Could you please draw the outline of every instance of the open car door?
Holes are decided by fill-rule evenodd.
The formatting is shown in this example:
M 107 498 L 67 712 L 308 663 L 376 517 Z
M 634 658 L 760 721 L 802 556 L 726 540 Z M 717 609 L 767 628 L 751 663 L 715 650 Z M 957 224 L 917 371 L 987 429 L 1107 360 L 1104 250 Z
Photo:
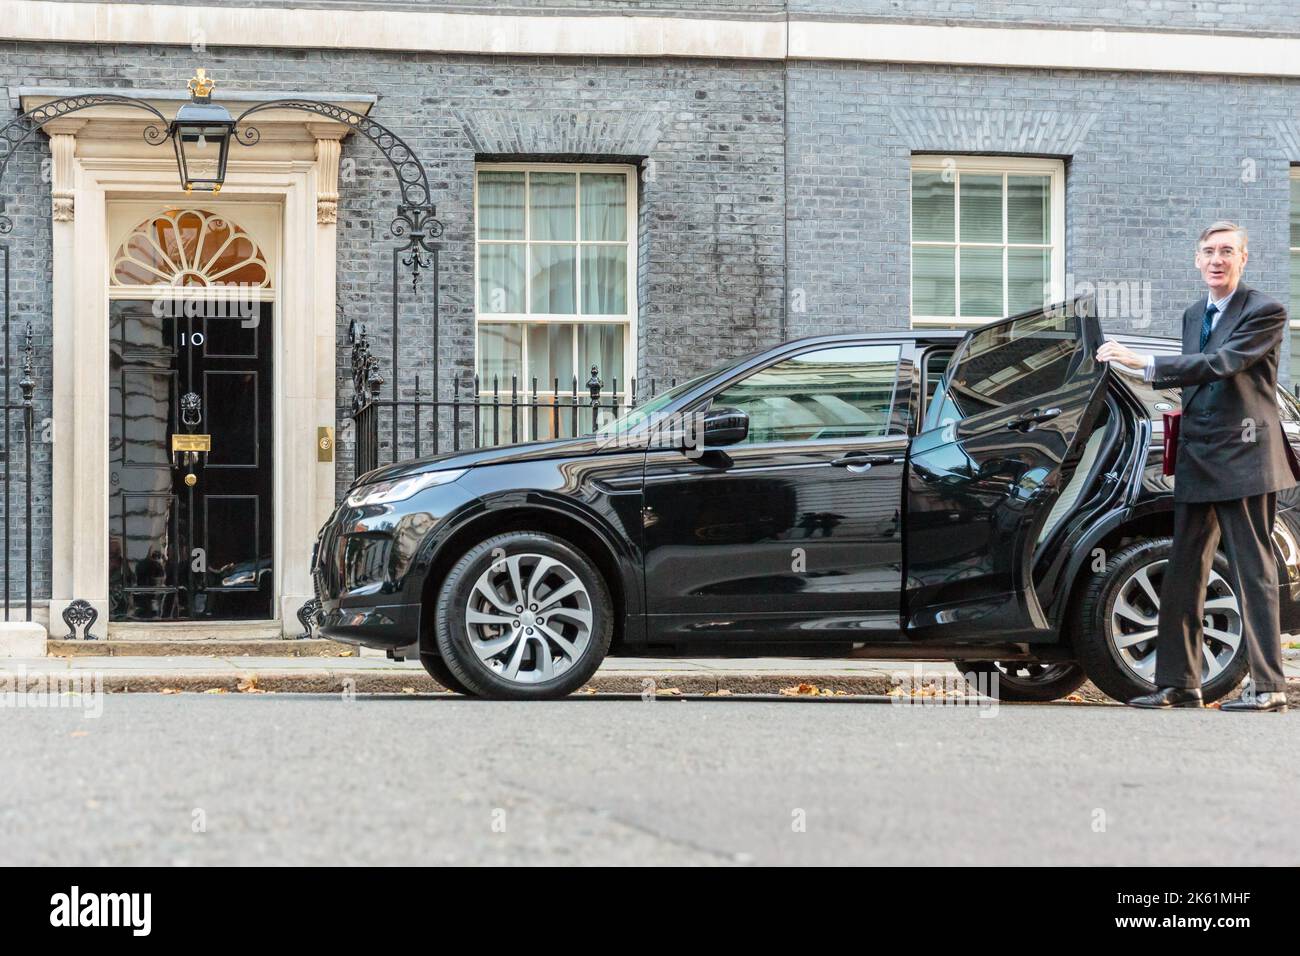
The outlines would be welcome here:
M 969 333 L 957 349 L 929 409 L 923 429 L 910 444 L 906 477 L 904 628 L 919 639 L 959 640 L 974 636 L 1024 640 L 1051 630 L 1034 588 L 1032 569 L 1037 538 L 1105 402 L 1106 366 L 1093 358 L 1103 339 L 1091 298 L 999 321 Z

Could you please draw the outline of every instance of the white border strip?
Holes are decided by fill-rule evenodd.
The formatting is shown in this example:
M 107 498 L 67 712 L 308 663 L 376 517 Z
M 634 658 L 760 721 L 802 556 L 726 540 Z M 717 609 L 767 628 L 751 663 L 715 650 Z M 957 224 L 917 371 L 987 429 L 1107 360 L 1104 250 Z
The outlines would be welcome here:
M 674 56 L 780 59 L 785 53 L 785 30 L 782 21 L 759 22 L 660 17 L 483 15 L 381 10 L 348 11 L 279 7 L 214 7 L 124 3 L 56 2 L 49 0 L 3 0 L 0 4 L 0 37 L 12 40 L 191 45 L 396 50 L 494 54 L 657 57 Z
M 159 4 L 0 0 L 0 40 L 23 41 L 313 48 L 550 56 L 688 57 L 770 60 L 796 59 L 1261 76 L 1300 77 L 1300 38 L 1190 33 L 929 25 L 912 23 L 792 20 L 724 20 L 655 16 L 537 16 L 370 10 L 356 12 L 283 7 L 212 7 Z
M 1130 31 L 997 28 L 905 24 L 791 21 L 788 56 L 793 59 L 848 60 L 911 63 L 939 63 L 986 66 L 1273 76 L 1300 76 L 1300 38 Z

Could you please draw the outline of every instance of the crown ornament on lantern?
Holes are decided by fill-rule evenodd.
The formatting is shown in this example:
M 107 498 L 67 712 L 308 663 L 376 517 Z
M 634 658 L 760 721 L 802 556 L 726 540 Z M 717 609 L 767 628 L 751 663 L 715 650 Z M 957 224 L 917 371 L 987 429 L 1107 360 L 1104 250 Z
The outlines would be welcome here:
M 206 68 L 195 68 L 195 75 L 187 82 L 187 89 L 194 98 L 201 100 L 209 98 L 216 82 L 206 76 Z

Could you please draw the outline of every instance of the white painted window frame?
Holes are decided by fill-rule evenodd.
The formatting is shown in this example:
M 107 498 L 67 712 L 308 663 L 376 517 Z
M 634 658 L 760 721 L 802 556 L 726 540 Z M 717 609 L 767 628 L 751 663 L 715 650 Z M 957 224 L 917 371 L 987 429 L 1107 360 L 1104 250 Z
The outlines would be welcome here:
M 625 403 L 630 392 L 630 379 L 635 375 L 638 315 L 637 278 L 638 251 L 637 238 L 638 172 L 635 166 L 625 164 L 563 163 L 478 163 L 475 168 L 474 194 L 475 244 L 474 296 L 475 300 L 474 369 L 480 369 L 478 334 L 480 324 L 619 324 L 625 327 L 623 364 L 624 374 L 618 383 L 619 403 Z M 479 251 L 485 245 L 513 245 L 521 242 L 525 245 L 523 304 L 527 311 L 531 303 L 531 259 L 533 245 L 576 245 L 578 249 L 576 271 L 577 307 L 581 308 L 582 246 L 627 246 L 626 313 L 617 314 L 497 313 L 483 313 L 479 299 Z M 532 172 L 621 173 L 626 177 L 627 203 L 626 242 L 583 240 L 581 233 L 581 187 L 578 179 L 575 207 L 577 240 L 535 240 L 531 238 L 530 189 Z M 480 218 L 478 213 L 480 172 L 525 172 L 524 239 L 483 239 L 479 237 Z M 531 396 L 531 380 L 526 373 L 528 366 L 528 337 L 525 332 L 521 346 L 520 397 Z M 574 368 L 578 376 L 578 395 L 585 395 L 586 366 L 578 359 L 578 337 L 574 334 Z M 610 400 L 613 383 L 606 370 L 600 370 L 606 387 L 602 392 L 602 404 Z M 571 381 L 560 383 L 559 397 L 568 399 L 574 395 Z M 552 395 L 553 381 L 538 381 L 538 392 Z M 491 382 L 480 378 L 480 394 L 491 395 Z M 501 390 L 508 394 L 510 382 L 500 382 Z
M 998 321 L 1002 317 L 961 317 L 960 252 L 962 247 L 979 248 L 1001 248 L 1003 252 L 1003 318 L 1007 315 L 1008 297 L 1007 249 L 1012 248 L 1050 249 L 1051 255 L 1050 274 L 1055 300 L 1065 293 L 1065 186 L 1064 161 L 1026 157 L 923 154 L 913 156 L 909 176 L 909 309 L 913 326 L 972 328 Z M 956 248 L 954 300 L 956 316 L 936 316 L 916 315 L 911 306 L 911 250 L 919 246 Z M 953 169 L 958 177 L 954 183 L 954 241 L 916 240 L 911 236 L 911 175 L 917 172 L 942 172 Z M 1050 179 L 1050 243 L 1009 243 L 1007 235 L 1007 179 L 1009 175 L 1047 175 Z M 1003 177 L 1002 204 L 1002 243 L 978 242 L 962 242 L 960 234 L 960 177 L 964 173 L 982 174 L 1001 173 Z

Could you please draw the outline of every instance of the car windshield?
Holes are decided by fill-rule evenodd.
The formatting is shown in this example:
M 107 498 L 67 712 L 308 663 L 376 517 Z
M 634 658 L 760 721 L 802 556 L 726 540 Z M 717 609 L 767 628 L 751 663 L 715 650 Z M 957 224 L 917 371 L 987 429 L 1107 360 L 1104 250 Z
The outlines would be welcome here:
M 596 435 L 624 434 L 635 430 L 654 419 L 678 398 L 692 389 L 705 380 L 717 374 L 721 369 L 715 369 L 695 377 L 656 396 L 645 403 L 630 410 L 622 416 L 606 423 L 597 430 Z

